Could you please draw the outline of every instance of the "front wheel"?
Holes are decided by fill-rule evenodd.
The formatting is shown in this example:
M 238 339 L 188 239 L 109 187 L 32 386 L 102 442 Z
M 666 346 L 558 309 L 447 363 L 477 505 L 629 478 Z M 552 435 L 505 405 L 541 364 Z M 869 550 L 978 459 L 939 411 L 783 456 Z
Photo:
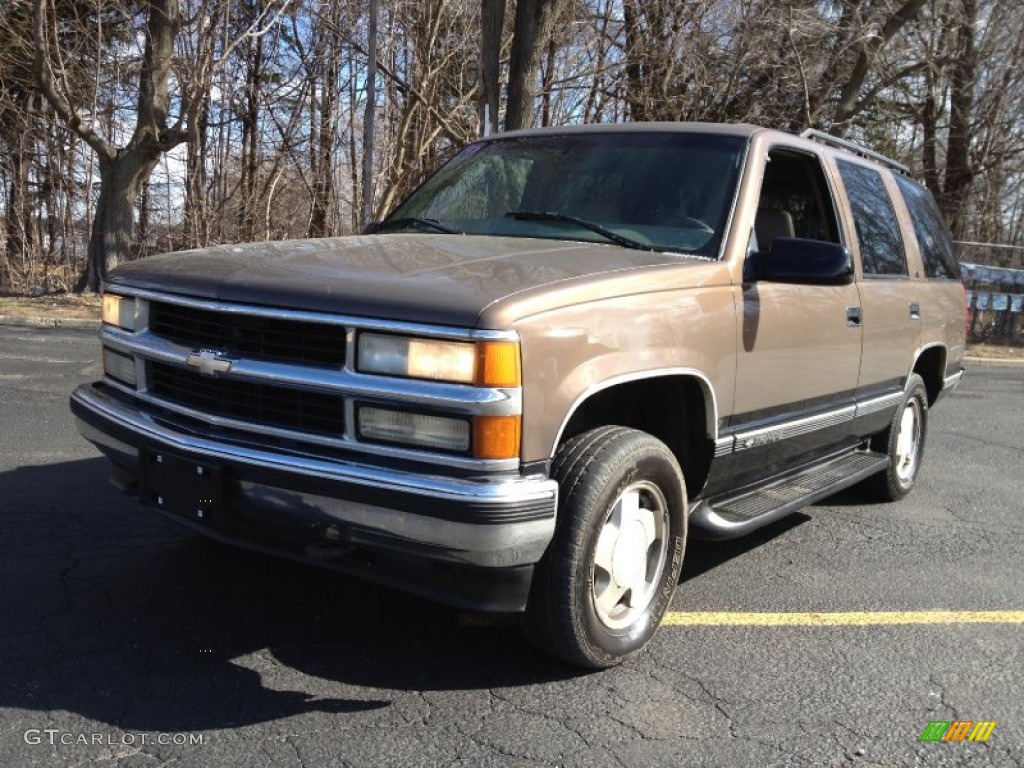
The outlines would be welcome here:
M 865 480 L 865 488 L 882 501 L 896 501 L 907 495 L 914 486 L 921 464 L 927 432 L 928 402 L 927 392 L 923 379 L 917 374 L 911 374 L 907 382 L 903 400 L 887 430 L 874 438 L 872 448 L 888 455 L 889 462 L 886 470 Z
M 560 488 L 556 534 L 535 572 L 525 622 L 528 636 L 540 648 L 572 663 L 591 668 L 606 668 L 619 663 L 646 644 L 655 632 L 671 600 L 681 570 L 687 530 L 687 502 L 683 475 L 673 454 L 662 442 L 644 432 L 620 427 L 600 427 L 572 438 L 558 450 L 551 471 Z

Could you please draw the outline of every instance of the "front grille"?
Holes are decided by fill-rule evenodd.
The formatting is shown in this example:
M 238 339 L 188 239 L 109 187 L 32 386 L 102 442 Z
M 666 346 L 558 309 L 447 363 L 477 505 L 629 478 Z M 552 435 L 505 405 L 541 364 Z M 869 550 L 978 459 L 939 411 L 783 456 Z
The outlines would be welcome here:
M 210 414 L 238 419 L 243 421 L 329 436 L 341 437 L 344 424 L 344 398 L 340 396 L 224 378 L 212 378 L 184 369 L 160 363 L 150 362 L 147 366 L 148 392 L 164 400 Z
M 306 321 L 290 320 L 201 309 L 162 302 L 152 302 L 150 306 L 149 330 L 159 336 L 191 348 L 208 348 L 252 359 L 336 368 L 343 366 L 345 355 L 345 330 L 339 326 Z

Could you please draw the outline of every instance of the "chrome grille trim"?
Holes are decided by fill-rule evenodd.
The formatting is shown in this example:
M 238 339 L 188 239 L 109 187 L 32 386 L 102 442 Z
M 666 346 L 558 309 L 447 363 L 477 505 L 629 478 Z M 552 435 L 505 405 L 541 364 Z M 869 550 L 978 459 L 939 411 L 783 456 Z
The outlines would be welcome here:
M 136 391 L 108 377 L 103 378 L 104 385 L 129 396 L 134 400 L 192 420 L 209 424 L 216 427 L 254 435 L 295 441 L 297 447 L 312 456 L 317 447 L 321 447 L 389 458 L 433 463 L 459 469 L 472 469 L 484 471 L 506 471 L 518 469 L 518 459 L 506 460 L 480 460 L 416 449 L 404 449 L 399 447 L 359 442 L 355 440 L 350 411 L 354 414 L 354 405 L 350 399 L 346 405 L 345 435 L 338 438 L 333 438 L 248 422 L 215 415 L 159 399 L 146 392 Z
M 297 431 L 303 434 L 322 436 L 339 436 L 343 435 L 344 397 L 338 393 L 291 387 L 249 380 L 244 377 L 224 376 L 211 377 L 192 370 L 164 363 L 150 362 L 148 366 L 148 392 L 161 401 L 183 405 L 211 415 L 237 419 Z
M 230 371 L 217 379 L 340 396 L 342 430 L 336 435 L 303 431 L 194 408 L 188 403 L 156 395 L 147 378 L 151 361 L 186 370 L 188 358 L 196 349 L 150 332 L 145 321 L 133 332 L 104 324 L 100 332 L 103 343 L 120 352 L 135 356 L 139 380 L 138 392 L 104 377 L 105 384 L 149 406 L 218 427 L 258 436 L 294 441 L 311 453 L 318 447 L 479 471 L 506 471 L 518 469 L 520 459 L 484 460 L 421 449 L 367 443 L 357 440 L 355 413 L 357 402 L 371 402 L 382 407 L 411 408 L 456 417 L 522 415 L 522 388 L 492 388 L 359 373 L 354 370 L 356 341 L 359 331 L 368 330 L 463 341 L 520 339 L 514 331 L 477 330 L 385 321 L 309 311 L 279 309 L 193 298 L 111 284 L 107 289 L 112 293 L 135 297 L 139 302 L 139 317 L 148 320 L 153 301 L 209 311 L 324 324 L 338 328 L 338 346 L 343 349 L 344 363 L 340 368 L 253 358 L 232 350 L 229 355 L 232 363 Z
M 345 328 L 302 320 L 261 317 L 249 314 L 229 314 L 193 307 L 186 307 L 166 301 L 146 301 L 149 311 L 148 332 L 183 346 L 216 349 L 231 355 L 251 359 L 339 370 L 346 361 Z
M 228 313 L 235 313 L 287 320 L 294 320 L 357 328 L 361 330 L 376 330 L 394 333 L 417 335 L 456 340 L 518 340 L 518 334 L 513 331 L 506 331 L 456 328 L 447 326 L 392 321 L 314 311 L 283 309 L 214 300 L 200 299 L 113 284 L 105 287 L 106 291 L 119 295 L 133 296 L 140 299 L 170 303 L 178 305 Z
M 519 388 L 481 388 L 462 385 L 359 373 L 347 368 L 336 370 L 232 357 L 233 363 L 228 378 L 237 378 L 259 383 L 340 394 L 358 399 L 393 400 L 408 404 L 447 411 L 457 415 L 514 415 L 522 412 L 522 394 Z M 192 350 L 145 331 L 134 333 L 106 326 L 102 332 L 103 341 L 116 350 L 152 361 L 184 367 Z

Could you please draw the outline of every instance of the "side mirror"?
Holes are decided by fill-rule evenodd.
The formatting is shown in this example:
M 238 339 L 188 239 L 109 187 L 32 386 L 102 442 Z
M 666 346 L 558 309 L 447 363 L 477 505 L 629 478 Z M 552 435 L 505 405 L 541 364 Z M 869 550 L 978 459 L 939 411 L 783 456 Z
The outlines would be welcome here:
M 380 231 L 382 227 L 383 221 L 372 221 L 366 225 L 362 231 L 362 234 L 367 235 L 374 234 Z
M 762 281 L 827 285 L 838 285 L 849 284 L 853 278 L 853 265 L 851 253 L 840 244 L 798 238 L 776 237 L 768 253 L 758 252 L 748 255 L 744 268 L 744 279 L 749 282 Z

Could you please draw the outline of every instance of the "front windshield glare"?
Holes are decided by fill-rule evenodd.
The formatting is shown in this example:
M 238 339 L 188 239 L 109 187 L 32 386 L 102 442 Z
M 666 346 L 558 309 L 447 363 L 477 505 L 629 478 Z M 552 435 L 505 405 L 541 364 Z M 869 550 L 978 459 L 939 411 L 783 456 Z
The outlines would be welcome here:
M 612 133 L 543 135 L 491 140 L 467 147 L 416 191 L 385 221 L 385 232 L 402 228 L 399 221 L 430 220 L 454 231 L 477 234 L 583 240 L 640 248 L 718 256 L 735 193 L 746 140 L 740 137 L 693 133 Z

